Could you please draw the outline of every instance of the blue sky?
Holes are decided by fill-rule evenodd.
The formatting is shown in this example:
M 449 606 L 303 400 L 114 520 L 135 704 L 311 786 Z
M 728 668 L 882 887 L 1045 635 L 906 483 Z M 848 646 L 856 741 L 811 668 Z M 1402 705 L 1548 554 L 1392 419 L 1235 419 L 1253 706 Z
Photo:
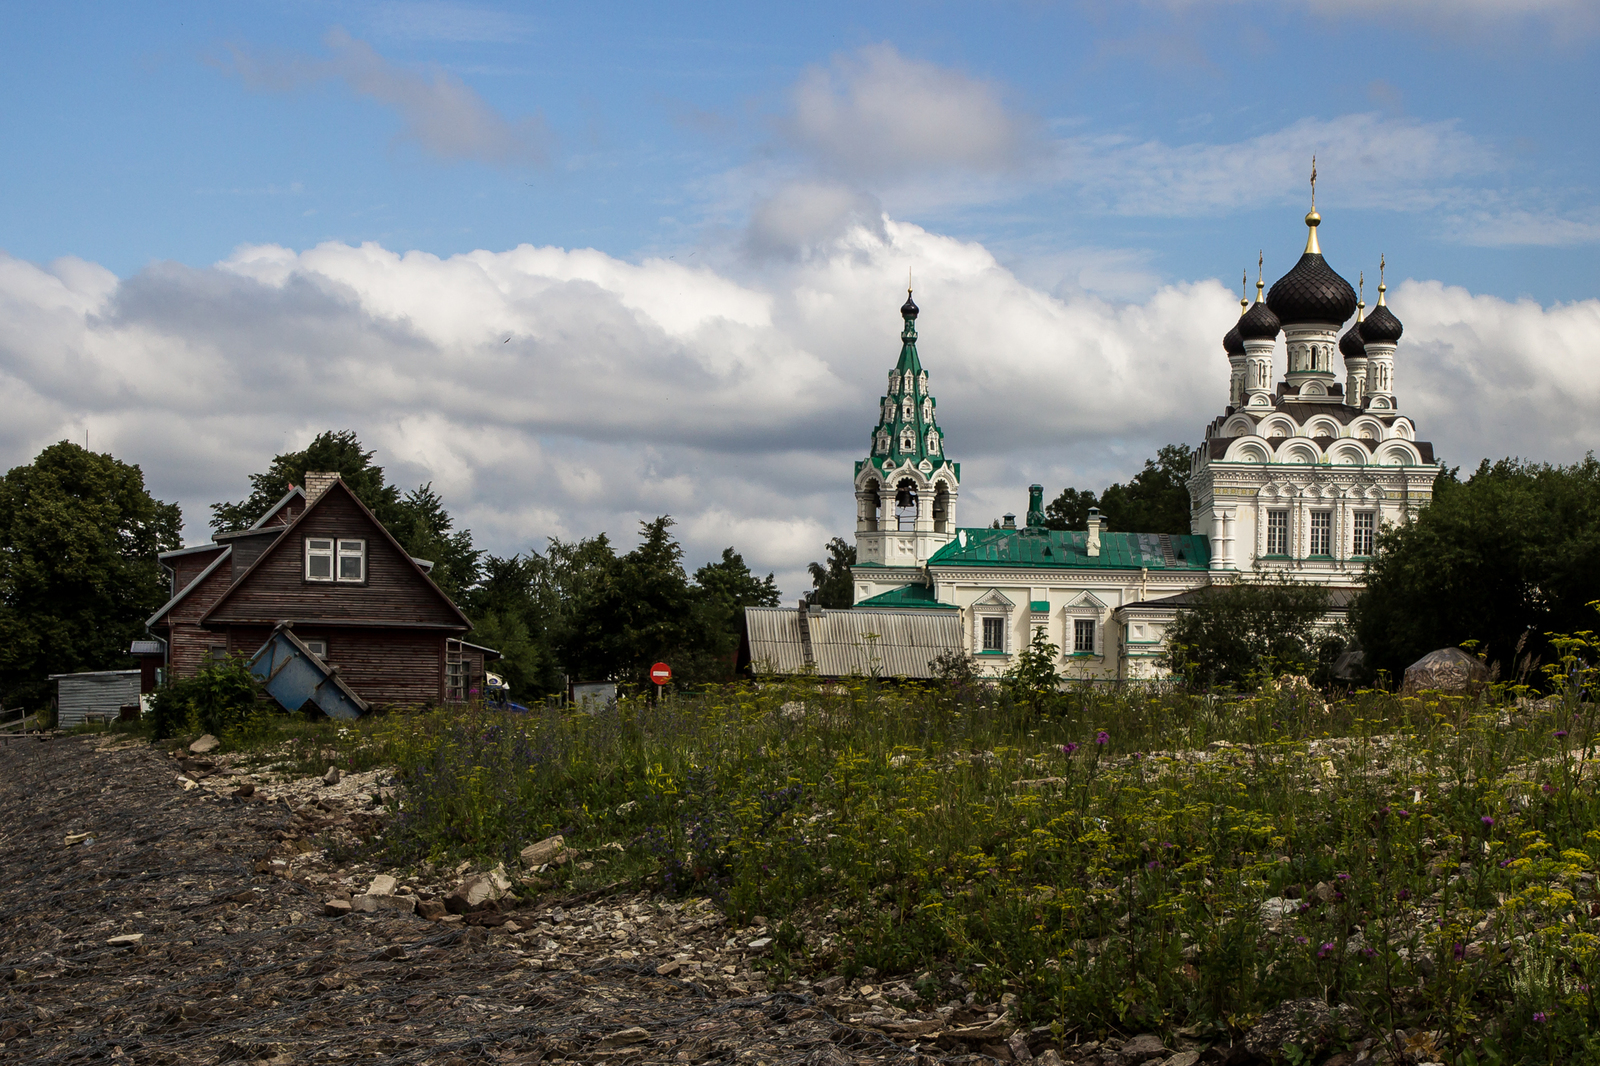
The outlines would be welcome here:
M 1169 440 L 1195 440 L 1225 398 L 1226 368 L 1214 337 L 1228 326 L 1239 272 L 1263 250 L 1269 285 L 1300 253 L 1311 152 L 1317 152 L 1323 251 L 1351 281 L 1388 255 L 1393 302 L 1415 341 L 1414 414 L 1452 462 L 1511 453 L 1570 462 L 1590 446 L 1600 308 L 1600 142 L 1594 123 L 1600 24 L 1590 1 L 1509 0 L 1154 0 L 1122 4 L 503 5 L 426 3 L 12 4 L 0 16 L 0 133 L 9 151 L 0 180 L 0 424 L 0 462 L 25 462 L 43 443 L 99 427 L 97 442 L 136 462 L 201 532 L 206 502 L 243 493 L 244 475 L 321 425 L 352 425 L 401 477 L 435 481 L 484 542 L 502 552 L 610 528 L 671 508 L 694 555 L 711 556 L 727 538 L 791 585 L 824 536 L 849 532 L 848 459 L 864 447 L 882 370 L 893 362 L 897 278 L 918 271 L 928 362 L 954 457 L 966 458 L 965 520 L 987 523 L 1032 479 L 1100 488 Z M 186 374 L 190 396 L 110 379 L 143 359 L 152 375 Z M 275 394 L 260 367 L 299 368 L 307 381 Z M 441 401 L 434 371 L 461 383 L 459 399 Z M 535 263 L 507 258 L 520 244 L 552 251 Z M 317 367 L 336 368 L 337 394 L 316 385 Z

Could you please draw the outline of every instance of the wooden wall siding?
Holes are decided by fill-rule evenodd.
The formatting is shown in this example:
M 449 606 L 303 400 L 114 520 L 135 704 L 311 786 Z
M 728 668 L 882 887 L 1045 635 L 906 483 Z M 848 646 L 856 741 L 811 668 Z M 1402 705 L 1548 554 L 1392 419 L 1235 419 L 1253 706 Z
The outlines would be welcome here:
M 296 635 L 328 640 L 330 663 L 340 666 L 340 677 L 359 695 L 375 706 L 415 706 L 443 701 L 444 635 L 437 633 L 422 633 L 381 629 L 347 629 L 325 626 L 295 626 Z M 263 643 L 271 629 L 252 630 L 250 639 L 256 640 L 251 653 Z
M 255 535 L 231 539 L 233 550 L 230 560 L 232 575 L 231 580 L 237 580 L 282 533 L 281 527 L 271 526 Z
M 198 552 L 173 559 L 169 564 L 174 572 L 173 588 L 170 595 L 175 595 L 183 590 L 208 566 L 212 563 L 224 548 L 220 544 L 210 551 Z
M 291 532 L 274 544 L 254 573 L 242 581 L 214 615 L 207 619 L 208 624 L 273 623 L 282 619 L 398 623 L 460 630 L 464 627 L 443 596 L 375 527 L 344 492 L 330 491 L 309 516 Z M 367 542 L 367 583 L 360 585 L 304 581 L 304 539 L 309 536 L 364 538 Z
M 154 628 L 159 631 L 164 629 L 169 648 L 168 653 L 170 677 L 193 676 L 205 658 L 210 647 L 228 643 L 224 634 L 201 629 L 197 622 L 231 584 L 231 574 L 228 566 L 223 564 L 166 615 Z

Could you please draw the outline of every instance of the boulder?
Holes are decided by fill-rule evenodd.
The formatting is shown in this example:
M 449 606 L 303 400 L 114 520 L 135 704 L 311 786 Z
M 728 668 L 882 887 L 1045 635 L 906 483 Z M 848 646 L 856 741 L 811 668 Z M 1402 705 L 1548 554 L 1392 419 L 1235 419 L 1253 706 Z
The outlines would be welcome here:
M 392 896 L 398 885 L 397 879 L 390 875 L 384 874 L 378 874 L 373 879 L 366 893 L 371 896 Z
M 1360 1018 L 1356 1009 L 1344 1004 L 1333 1007 L 1314 997 L 1285 1002 L 1267 1012 L 1246 1035 L 1243 1042 L 1248 1051 L 1260 1057 L 1272 1059 L 1280 1058 L 1285 1048 L 1292 1046 L 1304 1054 L 1314 1057 L 1332 1042 L 1342 1028 L 1354 1032 L 1360 1027 Z
M 535 869 L 546 864 L 560 864 L 568 861 L 570 854 L 564 843 L 564 837 L 558 834 L 529 845 L 519 853 L 524 868 Z
M 505 896 L 512 887 L 502 868 L 497 866 L 494 870 L 468 877 L 445 897 L 444 902 L 447 909 L 453 914 L 465 914 L 485 909 Z
M 327 901 L 324 905 L 324 914 L 329 917 L 340 917 L 350 914 L 353 908 L 351 901 L 334 899 Z
M 1150 1033 L 1138 1035 L 1125 1042 L 1120 1049 L 1120 1062 L 1127 1064 L 1141 1064 L 1151 1059 L 1163 1059 L 1171 1053 L 1165 1046 L 1160 1037 Z
M 342 776 L 337 767 L 330 765 L 326 771 L 322 778 L 324 784 L 330 786 L 338 784 Z
M 415 912 L 420 917 L 429 921 L 437 921 L 445 916 L 447 912 L 445 904 L 438 900 L 429 900 L 425 901 L 418 901 Z
M 1411 696 L 1425 690 L 1434 690 L 1453 695 L 1471 695 L 1483 688 L 1489 681 L 1488 669 L 1481 661 L 1459 648 L 1452 647 L 1437 650 L 1427 654 L 1406 669 L 1401 694 Z
M 196 754 L 205 754 L 213 751 L 221 745 L 218 738 L 210 734 L 205 734 L 189 745 L 189 752 Z

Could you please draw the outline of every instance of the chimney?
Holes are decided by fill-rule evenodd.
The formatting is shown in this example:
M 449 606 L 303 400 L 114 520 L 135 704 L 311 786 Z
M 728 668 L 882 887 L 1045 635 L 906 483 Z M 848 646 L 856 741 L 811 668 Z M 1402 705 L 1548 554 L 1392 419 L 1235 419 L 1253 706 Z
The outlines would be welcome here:
M 1087 556 L 1096 557 L 1100 556 L 1101 520 L 1099 508 L 1090 508 L 1087 521 L 1087 535 L 1086 542 Z
M 1003 516 L 1002 529 L 1017 529 L 1014 513 L 1008 513 Z
M 336 482 L 340 480 L 340 475 L 336 472 L 307 471 L 304 477 L 304 488 L 308 505 L 314 502 Z
M 1029 505 L 1025 524 L 1030 528 L 1041 529 L 1045 526 L 1045 520 L 1043 500 L 1043 486 L 1039 484 L 1034 484 L 1029 486 Z

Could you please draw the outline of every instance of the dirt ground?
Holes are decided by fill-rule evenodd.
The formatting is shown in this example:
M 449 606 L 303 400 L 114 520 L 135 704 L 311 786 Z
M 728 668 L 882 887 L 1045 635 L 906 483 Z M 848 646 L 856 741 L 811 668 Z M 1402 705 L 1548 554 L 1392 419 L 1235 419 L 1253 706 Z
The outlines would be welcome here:
M 1038 1035 L 1011 1031 L 1001 1005 L 974 1004 L 957 989 L 945 1007 L 919 1014 L 894 994 L 909 985 L 835 979 L 770 988 L 759 968 L 762 929 L 731 930 L 709 904 L 618 893 L 541 900 L 514 912 L 429 921 L 417 914 L 442 886 L 400 884 L 392 907 L 328 917 L 328 900 L 365 897 L 373 868 L 331 863 L 319 844 L 371 828 L 373 776 L 327 786 L 315 779 L 259 787 L 248 799 L 233 795 L 239 780 L 222 765 L 188 772 L 160 747 L 114 738 L 60 738 L 0 742 L 0 1063 L 527 1063 L 538 1062 L 941 1063 L 1030 1057 L 1060 1062 Z M 1117 1062 L 1115 1050 L 1089 1045 L 1060 1050 L 1083 1061 Z

